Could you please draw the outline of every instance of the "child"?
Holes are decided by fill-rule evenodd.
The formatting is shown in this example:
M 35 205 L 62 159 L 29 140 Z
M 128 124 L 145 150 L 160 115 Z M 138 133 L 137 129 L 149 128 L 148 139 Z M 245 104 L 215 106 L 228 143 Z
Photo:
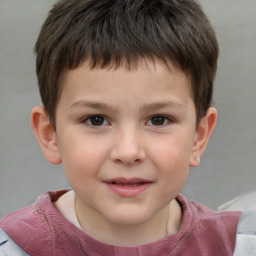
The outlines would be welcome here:
M 44 107 L 35 107 L 31 114 L 31 125 L 46 160 L 53 164 L 61 164 L 72 189 L 45 193 L 33 204 L 3 218 L 0 222 L 1 231 L 7 238 L 0 245 L 4 246 L 8 241 L 14 241 L 16 248 L 23 255 L 126 255 L 171 255 L 233 255 L 240 212 L 214 212 L 198 203 L 189 201 L 179 193 L 187 179 L 189 167 L 197 167 L 216 123 L 216 110 L 211 107 L 213 84 L 217 63 L 218 47 L 214 32 L 208 20 L 198 4 L 192 0 L 100 0 L 60 0 L 53 8 L 43 26 L 35 47 L 39 89 Z

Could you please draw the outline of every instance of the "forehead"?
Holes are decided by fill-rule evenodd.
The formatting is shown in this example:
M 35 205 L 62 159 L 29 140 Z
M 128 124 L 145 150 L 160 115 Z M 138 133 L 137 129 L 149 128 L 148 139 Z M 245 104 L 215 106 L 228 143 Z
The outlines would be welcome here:
M 97 82 L 102 80 L 102 77 L 107 78 L 112 78 L 114 82 L 114 77 L 117 77 L 123 81 L 133 78 L 133 76 L 138 76 L 133 80 L 139 83 L 144 79 L 145 80 L 151 79 L 156 80 L 160 80 L 166 78 L 170 78 L 178 83 L 182 81 L 186 83 L 189 89 L 191 87 L 190 76 L 188 75 L 178 67 L 172 63 L 163 61 L 158 59 L 141 59 L 134 63 L 130 64 L 124 63 L 118 66 L 114 64 L 103 67 L 99 65 L 92 67 L 91 62 L 87 61 L 83 63 L 76 68 L 71 70 L 67 70 L 63 73 L 61 81 L 61 85 L 64 87 L 72 84 L 72 80 L 77 81 L 80 77 L 87 81 L 89 80 Z M 140 76 L 137 75 L 140 74 Z M 168 80 L 165 81 L 168 82 Z
M 166 105 L 172 105 L 174 108 L 178 106 L 184 108 L 190 107 L 194 104 L 190 92 L 190 85 L 187 75 L 179 69 L 173 66 L 167 66 L 165 63 L 158 61 L 153 62 L 149 61 L 143 61 L 135 68 L 129 69 L 124 66 L 116 68 L 101 68 L 99 67 L 91 68 L 89 63 L 84 63 L 76 69 L 67 71 L 63 77 L 63 90 L 59 101 L 60 105 L 66 109 L 70 108 L 74 106 L 78 107 L 85 106 L 107 106 L 117 110 L 122 108 L 132 110 L 146 108 L 143 106 L 158 106 L 163 105 L 162 102 L 170 102 Z
M 157 79 L 158 78 L 170 75 L 172 76 L 176 76 L 177 79 L 182 80 L 186 79 L 187 84 L 189 92 L 193 99 L 192 90 L 192 80 L 189 72 L 185 72 L 177 65 L 171 62 L 160 59 L 154 58 L 140 58 L 132 63 L 128 63 L 125 61 L 118 65 L 115 63 L 110 64 L 107 66 L 102 66 L 101 64 L 94 66 L 90 60 L 85 61 L 77 67 L 71 70 L 67 69 L 62 73 L 60 81 L 60 90 L 59 97 L 64 87 L 70 84 L 70 80 L 80 77 L 82 72 L 86 73 L 90 76 L 91 80 L 101 80 L 99 76 L 95 76 L 95 74 L 109 74 L 109 76 L 119 76 L 121 80 L 124 80 L 136 73 L 144 73 L 149 78 Z M 141 77 L 136 78 L 138 81 L 142 79 Z

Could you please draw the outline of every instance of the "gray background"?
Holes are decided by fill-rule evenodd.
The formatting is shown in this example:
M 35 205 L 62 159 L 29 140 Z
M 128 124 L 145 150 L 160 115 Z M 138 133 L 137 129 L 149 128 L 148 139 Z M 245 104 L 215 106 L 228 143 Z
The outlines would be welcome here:
M 256 105 L 255 100 L 256 93 L 255 78 L 256 70 L 255 66 L 256 54 L 256 0 L 201 0 L 204 10 L 208 15 L 215 29 L 219 40 L 220 50 L 219 66 L 215 86 L 215 105 L 218 110 L 218 124 L 199 167 L 191 169 L 190 175 L 183 192 L 187 196 L 213 208 L 236 196 L 256 189 L 255 179 L 256 137 L 255 133 L 256 123 L 255 109 Z M 0 0 L 0 141 L 0 217 L 12 211 L 30 203 L 42 192 L 68 186 L 60 166 L 52 166 L 45 161 L 30 128 L 29 121 L 30 112 L 32 107 L 40 104 L 35 73 L 33 49 L 40 27 L 54 1 L 50 0 Z

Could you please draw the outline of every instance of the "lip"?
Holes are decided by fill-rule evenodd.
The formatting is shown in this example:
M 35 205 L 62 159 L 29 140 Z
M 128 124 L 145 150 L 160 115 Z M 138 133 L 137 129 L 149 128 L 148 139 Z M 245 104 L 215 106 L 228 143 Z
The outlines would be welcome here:
M 112 178 L 114 179 L 109 179 L 103 181 L 111 191 L 120 196 L 125 197 L 135 197 L 139 195 L 149 188 L 153 183 L 152 181 L 138 178 Z

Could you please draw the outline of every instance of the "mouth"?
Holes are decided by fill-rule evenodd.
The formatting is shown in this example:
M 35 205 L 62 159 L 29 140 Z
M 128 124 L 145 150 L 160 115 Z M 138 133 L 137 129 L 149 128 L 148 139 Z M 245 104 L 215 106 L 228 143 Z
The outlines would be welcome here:
M 111 191 L 120 196 L 125 197 L 133 197 L 137 196 L 149 188 L 153 183 L 152 181 L 138 178 L 126 179 L 128 178 L 115 178 L 113 179 L 105 180 L 104 183 L 108 186 Z
M 152 181 L 136 178 L 129 179 L 125 178 L 115 178 L 117 179 L 112 179 L 104 181 L 105 182 L 109 184 L 120 186 L 138 186 L 143 185 L 148 183 L 152 183 Z
M 111 182 L 111 184 L 119 186 L 128 186 L 133 187 L 142 185 L 146 183 L 147 182 L 133 183 L 123 183 Z

